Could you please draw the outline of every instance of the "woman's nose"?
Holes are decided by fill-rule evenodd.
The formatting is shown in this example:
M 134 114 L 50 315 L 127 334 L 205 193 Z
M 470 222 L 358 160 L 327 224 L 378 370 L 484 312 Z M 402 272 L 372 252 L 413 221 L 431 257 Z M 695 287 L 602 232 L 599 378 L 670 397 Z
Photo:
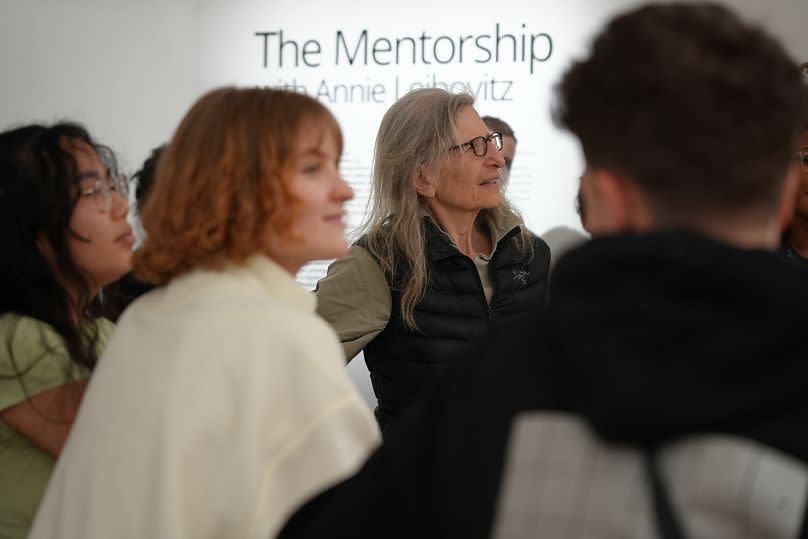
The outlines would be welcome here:
M 111 195 L 111 205 L 110 212 L 116 219 L 125 218 L 128 214 L 130 208 L 128 200 L 117 191 L 112 191 Z
M 354 196 L 354 190 L 350 185 L 342 176 L 338 176 L 337 184 L 335 188 L 335 198 L 343 202 L 352 199 Z
M 497 167 L 501 168 L 505 167 L 505 161 L 501 150 L 498 150 L 493 143 L 489 143 L 487 147 L 486 157 L 493 160 Z

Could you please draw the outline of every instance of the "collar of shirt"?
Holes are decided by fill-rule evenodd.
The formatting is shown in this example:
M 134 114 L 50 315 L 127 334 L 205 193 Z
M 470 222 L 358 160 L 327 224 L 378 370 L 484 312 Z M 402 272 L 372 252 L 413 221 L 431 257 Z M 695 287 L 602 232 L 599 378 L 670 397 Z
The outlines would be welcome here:
M 316 308 L 316 297 L 296 281 L 295 277 L 271 259 L 263 255 L 252 255 L 243 266 L 230 264 L 223 270 L 229 273 L 249 275 L 259 282 L 261 286 L 273 296 L 291 305 L 306 311 L 314 312 Z
M 488 257 L 492 256 L 499 242 L 515 228 L 520 227 L 524 228 L 524 222 L 516 215 L 508 215 L 501 212 L 495 208 L 490 212 L 478 215 L 478 218 L 484 219 L 492 233 L 492 251 Z M 453 245 L 455 245 L 451 237 L 440 225 L 434 217 L 425 211 L 424 217 L 430 220 L 440 232 L 448 238 Z

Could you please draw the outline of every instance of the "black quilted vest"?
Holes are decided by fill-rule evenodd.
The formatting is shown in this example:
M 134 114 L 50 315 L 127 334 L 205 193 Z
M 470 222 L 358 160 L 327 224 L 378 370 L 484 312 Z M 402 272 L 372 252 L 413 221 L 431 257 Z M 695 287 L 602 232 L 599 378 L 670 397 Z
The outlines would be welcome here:
M 431 219 L 425 218 L 424 229 L 429 277 L 425 294 L 414 310 L 414 317 L 420 331 L 413 332 L 404 323 L 401 313 L 401 285 L 408 277 L 408 268 L 399 268 L 393 277 L 391 286 L 392 306 L 390 319 L 385 329 L 363 349 L 378 405 L 374 413 L 383 429 L 414 401 L 419 392 L 438 376 L 451 360 L 463 360 L 465 352 L 472 352 L 472 341 L 488 334 L 493 328 L 511 323 L 540 309 L 544 305 L 547 287 L 550 257 L 549 247 L 539 237 L 533 237 L 533 253 L 522 254 L 515 243 L 520 229 L 515 227 L 499 241 L 487 268 L 494 288 L 490 306 L 486 301 L 482 285 L 474 262 L 462 253 Z M 366 237 L 356 243 L 366 247 Z

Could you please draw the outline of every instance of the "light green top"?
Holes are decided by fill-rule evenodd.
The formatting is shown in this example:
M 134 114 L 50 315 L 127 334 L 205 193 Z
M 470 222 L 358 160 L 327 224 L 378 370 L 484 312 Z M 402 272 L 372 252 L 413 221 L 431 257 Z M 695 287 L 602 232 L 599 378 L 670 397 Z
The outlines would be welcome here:
M 10 314 L 0 315 L 0 410 L 4 410 L 42 392 L 89 376 L 89 370 L 71 360 L 62 339 L 51 326 L 33 318 Z M 25 538 L 43 494 L 54 465 L 54 459 L 0 420 L 0 539 Z M 100 353 L 114 329 L 113 323 L 105 319 L 99 319 L 95 322 L 98 329 L 97 349 Z M 84 333 L 90 336 L 93 332 L 88 330 Z

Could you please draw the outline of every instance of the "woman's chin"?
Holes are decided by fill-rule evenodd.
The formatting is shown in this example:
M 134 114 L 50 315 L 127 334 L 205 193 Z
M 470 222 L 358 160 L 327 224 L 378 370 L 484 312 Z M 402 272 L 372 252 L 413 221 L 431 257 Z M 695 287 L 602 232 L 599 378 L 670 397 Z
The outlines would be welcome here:
M 347 243 L 344 239 L 328 244 L 324 244 L 314 251 L 314 248 L 310 254 L 310 261 L 321 260 L 328 260 L 340 258 L 347 254 L 349 247 Z
M 331 252 L 330 256 L 326 257 L 326 259 L 335 259 L 340 258 L 346 255 L 349 249 L 347 242 L 343 241 L 340 245 L 335 245 Z

